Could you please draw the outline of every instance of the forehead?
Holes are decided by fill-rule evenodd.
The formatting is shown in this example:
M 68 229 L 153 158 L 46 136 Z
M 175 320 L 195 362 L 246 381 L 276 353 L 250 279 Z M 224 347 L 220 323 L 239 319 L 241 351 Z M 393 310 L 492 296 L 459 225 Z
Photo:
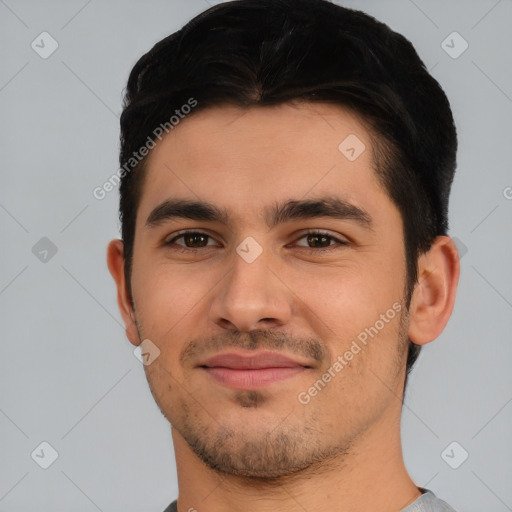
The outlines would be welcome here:
M 148 159 L 148 165 L 153 161 L 161 159 L 166 146 L 172 145 L 179 146 L 180 157 L 187 156 L 191 160 L 199 158 L 207 151 L 209 157 L 214 153 L 220 154 L 224 166 L 231 153 L 235 156 L 265 147 L 274 149 L 274 154 L 258 154 L 260 164 L 267 159 L 275 163 L 277 150 L 286 151 L 286 157 L 309 155 L 318 160 L 320 151 L 324 152 L 328 149 L 330 155 L 338 158 L 340 149 L 339 144 L 349 134 L 356 135 L 360 140 L 369 142 L 370 135 L 361 118 L 354 112 L 339 105 L 322 103 L 300 102 L 296 101 L 274 106 L 260 106 L 245 108 L 228 105 L 205 108 L 186 117 L 166 135 L 165 139 L 152 152 Z M 370 158 L 370 152 L 364 156 Z M 237 155 L 237 145 L 240 150 Z
M 370 133 L 356 114 L 338 105 L 319 103 L 288 103 L 277 106 L 244 109 L 232 106 L 222 106 L 200 110 L 186 118 L 158 143 L 147 158 L 144 185 L 138 215 L 138 225 L 145 221 L 151 209 L 171 196 L 192 199 L 201 199 L 216 203 L 237 214 L 250 211 L 254 213 L 263 206 L 279 201 L 337 194 L 356 205 L 368 197 L 384 194 L 374 172 Z

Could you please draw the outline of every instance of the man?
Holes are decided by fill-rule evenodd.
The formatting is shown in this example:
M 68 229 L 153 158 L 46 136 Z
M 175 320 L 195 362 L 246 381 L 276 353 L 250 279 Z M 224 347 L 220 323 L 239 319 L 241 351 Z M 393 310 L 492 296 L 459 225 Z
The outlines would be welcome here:
M 154 398 L 171 425 L 178 475 L 179 497 L 166 511 L 231 512 L 295 511 L 420 512 L 454 510 L 428 490 L 415 485 L 404 466 L 400 436 L 400 417 L 407 376 L 422 346 L 439 336 L 451 315 L 460 271 L 456 246 L 447 233 L 448 198 L 456 164 L 456 132 L 447 98 L 406 39 L 367 15 L 321 0 L 242 0 L 214 6 L 159 43 L 138 61 L 129 77 L 121 123 L 120 215 L 123 237 L 108 244 L 108 266 L 117 285 L 118 301 L 130 343 L 141 345 L 147 378 Z

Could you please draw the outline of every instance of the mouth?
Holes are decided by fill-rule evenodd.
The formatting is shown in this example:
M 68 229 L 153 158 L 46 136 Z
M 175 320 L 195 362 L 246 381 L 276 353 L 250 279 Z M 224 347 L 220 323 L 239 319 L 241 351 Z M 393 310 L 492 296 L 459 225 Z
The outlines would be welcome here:
M 264 387 L 276 382 L 284 380 L 299 374 L 312 367 L 305 362 L 298 361 L 274 352 L 259 352 L 251 355 L 231 352 L 217 355 L 199 365 L 208 375 L 221 384 L 240 390 L 247 389 L 256 389 Z

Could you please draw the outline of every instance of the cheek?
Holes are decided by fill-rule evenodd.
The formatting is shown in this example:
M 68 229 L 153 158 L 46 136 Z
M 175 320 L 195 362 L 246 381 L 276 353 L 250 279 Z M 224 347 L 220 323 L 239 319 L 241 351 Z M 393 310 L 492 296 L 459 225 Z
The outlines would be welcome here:
M 331 357 L 330 365 L 339 357 L 343 357 L 343 373 L 345 378 L 336 379 L 343 395 L 345 386 L 352 388 L 355 382 L 374 382 L 379 388 L 378 380 L 372 372 L 387 380 L 395 369 L 398 346 L 400 314 L 403 308 L 403 288 L 405 280 L 405 264 L 399 246 L 386 250 L 369 250 L 355 258 L 351 262 L 332 270 L 328 273 L 318 273 L 308 287 L 302 287 L 299 296 L 304 297 L 304 301 L 307 306 L 301 312 L 312 326 L 317 326 L 316 333 L 325 332 L 324 339 Z
M 403 292 L 405 265 L 400 262 L 400 257 L 390 256 L 381 253 L 368 254 L 336 268 L 316 272 L 311 274 L 311 278 L 305 281 L 303 275 L 293 286 L 294 291 L 310 309 L 309 315 L 316 314 L 337 334 L 342 335 L 360 330 L 375 322 L 396 302 L 402 300 Z
M 215 280 L 205 274 L 201 274 L 189 267 L 181 268 L 168 262 L 154 262 L 140 265 L 134 271 L 132 284 L 138 318 L 145 335 L 154 337 L 166 342 L 174 337 L 182 324 L 187 324 L 187 316 L 193 316 L 196 309 L 200 307 L 208 292 L 214 287 Z

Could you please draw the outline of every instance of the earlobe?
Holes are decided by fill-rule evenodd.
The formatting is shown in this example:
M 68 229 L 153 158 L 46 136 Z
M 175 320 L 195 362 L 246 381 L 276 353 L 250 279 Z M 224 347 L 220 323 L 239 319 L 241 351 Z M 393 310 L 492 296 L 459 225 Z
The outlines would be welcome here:
M 447 324 L 453 310 L 460 271 L 460 263 L 457 249 L 452 239 L 447 236 L 440 236 L 435 239 L 430 249 L 418 258 L 418 280 L 413 292 L 409 313 L 410 319 L 408 334 L 410 340 L 419 345 L 427 344 L 439 336 Z
M 141 343 L 138 332 L 135 320 L 135 316 L 128 290 L 124 272 L 124 248 L 122 240 L 116 239 L 110 242 L 107 249 L 107 264 L 110 272 L 116 284 L 117 290 L 117 300 L 121 315 L 125 324 L 126 333 L 127 337 L 132 344 L 137 346 Z

